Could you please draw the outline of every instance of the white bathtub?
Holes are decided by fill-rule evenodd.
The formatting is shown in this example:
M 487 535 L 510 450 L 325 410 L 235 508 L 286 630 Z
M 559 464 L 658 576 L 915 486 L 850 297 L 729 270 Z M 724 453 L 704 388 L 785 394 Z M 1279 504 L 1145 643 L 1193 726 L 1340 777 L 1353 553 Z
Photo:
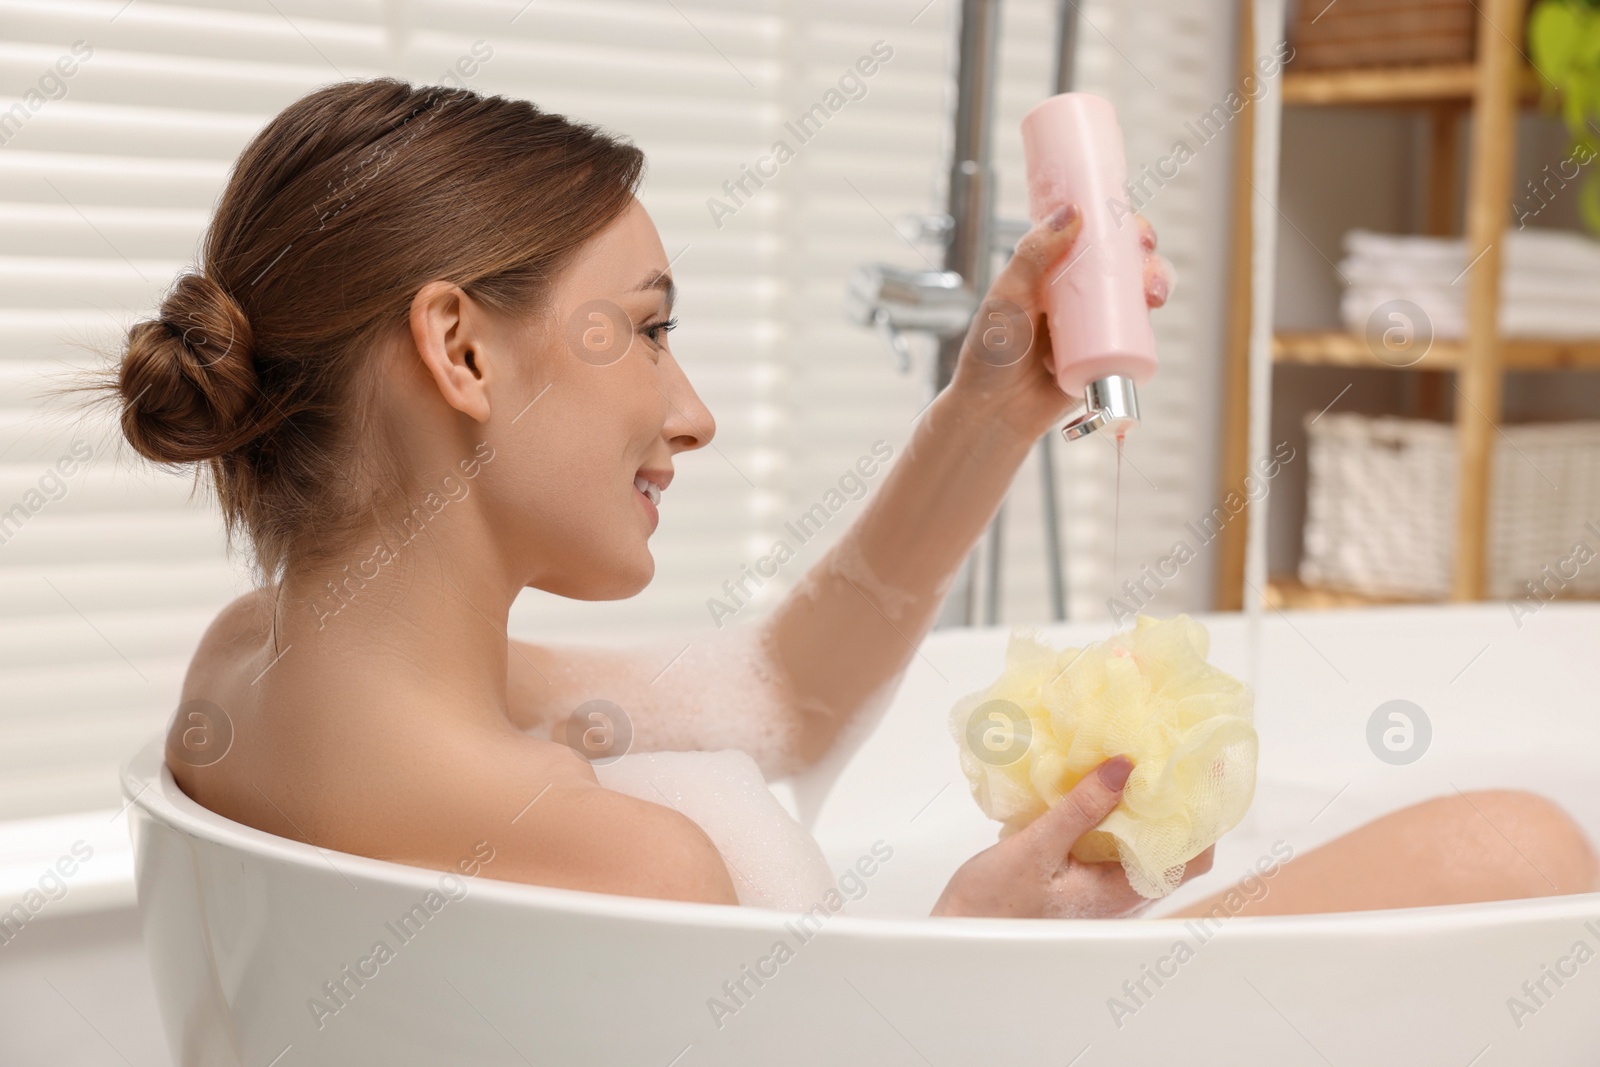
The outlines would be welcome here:
M 1600 958 L 1574 962 L 1576 943 L 1600 950 L 1600 894 L 1391 912 L 1216 921 L 1205 940 L 1184 921 L 1012 921 L 924 918 L 951 870 L 995 836 L 969 796 L 943 723 L 953 699 L 990 681 L 999 667 L 1005 631 L 939 632 L 924 644 L 897 699 L 830 792 L 815 829 L 837 871 L 883 843 L 862 897 L 801 940 L 790 913 L 630 899 L 471 878 L 441 894 L 440 874 L 316 849 L 234 824 L 197 807 L 175 788 L 153 743 L 126 768 L 146 939 L 172 1052 L 180 1067 L 331 1065 L 940 1065 L 1416 1065 L 1590 1067 L 1600 1061 Z M 1518 786 L 1551 795 L 1599 841 L 1600 607 L 1548 605 L 1518 629 L 1504 605 L 1271 615 L 1262 622 L 1257 719 L 1262 738 L 1260 787 L 1252 814 L 1218 849 L 1214 873 L 1182 889 L 1164 908 L 1223 888 L 1274 847 L 1303 851 L 1394 806 L 1457 789 Z M 1366 744 L 1367 718 L 1381 702 L 1411 699 L 1430 716 L 1434 735 L 1426 756 L 1407 767 L 1382 763 Z M 1215 663 L 1243 675 L 1249 664 L 1242 616 L 1207 616 Z M 1521 987 L 1548 968 L 1574 971 L 1535 1006 Z M 1054 627 L 1049 639 L 1073 644 L 1105 636 L 1106 624 Z M 419 903 L 428 917 L 402 942 L 392 924 Z M 382 940 L 393 958 L 362 965 Z M 749 993 L 734 1001 L 724 984 L 741 980 Z M 323 983 L 339 980 L 347 992 L 334 1000 Z M 1514 1019 L 1508 997 L 1534 1008 Z

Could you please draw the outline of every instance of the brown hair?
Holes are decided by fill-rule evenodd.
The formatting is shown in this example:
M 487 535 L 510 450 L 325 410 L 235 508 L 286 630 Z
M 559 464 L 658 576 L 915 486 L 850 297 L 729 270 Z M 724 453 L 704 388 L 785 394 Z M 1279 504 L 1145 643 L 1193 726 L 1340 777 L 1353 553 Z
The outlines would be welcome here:
M 540 309 L 552 280 L 579 247 L 627 208 L 643 173 L 643 154 L 634 146 L 520 100 L 379 78 L 335 84 L 302 97 L 269 122 L 240 155 L 206 234 L 199 267 L 180 276 L 153 318 L 131 327 L 112 389 L 120 399 L 122 431 L 139 454 L 161 463 L 207 463 L 230 535 L 244 528 L 265 578 L 279 578 L 287 565 L 337 551 L 394 489 L 374 479 L 358 433 L 374 382 L 367 354 L 388 332 L 404 327 L 414 293 L 430 279 L 448 279 L 495 311 L 524 316 Z

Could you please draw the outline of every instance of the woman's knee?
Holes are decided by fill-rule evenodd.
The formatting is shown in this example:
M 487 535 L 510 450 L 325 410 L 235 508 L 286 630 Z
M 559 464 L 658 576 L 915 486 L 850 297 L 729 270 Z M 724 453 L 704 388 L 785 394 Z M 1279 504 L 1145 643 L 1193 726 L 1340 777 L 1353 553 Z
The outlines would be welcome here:
M 1563 809 L 1543 796 L 1519 790 L 1485 790 L 1457 794 L 1427 802 L 1419 808 L 1432 808 L 1429 819 L 1441 821 L 1441 839 L 1451 841 L 1462 864 L 1480 863 L 1493 868 L 1495 880 L 1504 882 L 1508 894 L 1531 896 L 1586 892 L 1600 889 L 1600 861 L 1584 832 Z

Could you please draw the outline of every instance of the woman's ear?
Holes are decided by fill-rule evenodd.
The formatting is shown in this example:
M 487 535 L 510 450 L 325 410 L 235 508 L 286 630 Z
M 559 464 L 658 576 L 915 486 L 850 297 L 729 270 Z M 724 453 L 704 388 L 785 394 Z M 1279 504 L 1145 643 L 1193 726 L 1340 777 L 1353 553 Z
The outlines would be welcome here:
M 480 309 L 457 284 L 435 279 L 425 284 L 414 297 L 409 311 L 409 326 L 413 342 L 424 366 L 445 400 L 450 406 L 481 423 L 489 419 L 490 407 L 487 387 L 490 380 L 490 365 L 484 346 L 485 336 L 481 330 Z

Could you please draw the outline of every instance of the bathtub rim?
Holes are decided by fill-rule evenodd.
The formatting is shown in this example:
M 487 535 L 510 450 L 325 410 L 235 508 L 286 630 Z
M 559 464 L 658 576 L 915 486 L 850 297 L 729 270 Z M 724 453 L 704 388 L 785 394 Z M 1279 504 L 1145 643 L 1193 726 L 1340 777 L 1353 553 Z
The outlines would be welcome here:
M 453 873 L 320 848 L 238 823 L 201 806 L 179 788 L 164 760 L 165 738 L 158 735 L 125 764 L 120 777 L 125 800 L 146 817 L 188 837 L 246 852 L 257 858 L 294 867 L 321 868 L 338 856 L 338 872 L 416 892 L 436 888 L 441 875 Z M 1224 921 L 1231 938 L 1334 937 L 1464 933 L 1489 927 L 1568 920 L 1578 924 L 1600 917 L 1600 892 L 1506 901 L 1311 915 L 1231 917 Z M 957 941 L 1022 942 L 1145 941 L 1163 948 L 1188 929 L 1194 918 L 1100 919 L 1020 919 L 914 916 L 858 916 L 829 912 L 826 925 L 833 935 L 887 941 L 909 938 Z M 642 923 L 663 922 L 704 929 L 779 932 L 800 912 L 625 896 L 508 881 L 476 875 L 470 895 L 493 904 Z

